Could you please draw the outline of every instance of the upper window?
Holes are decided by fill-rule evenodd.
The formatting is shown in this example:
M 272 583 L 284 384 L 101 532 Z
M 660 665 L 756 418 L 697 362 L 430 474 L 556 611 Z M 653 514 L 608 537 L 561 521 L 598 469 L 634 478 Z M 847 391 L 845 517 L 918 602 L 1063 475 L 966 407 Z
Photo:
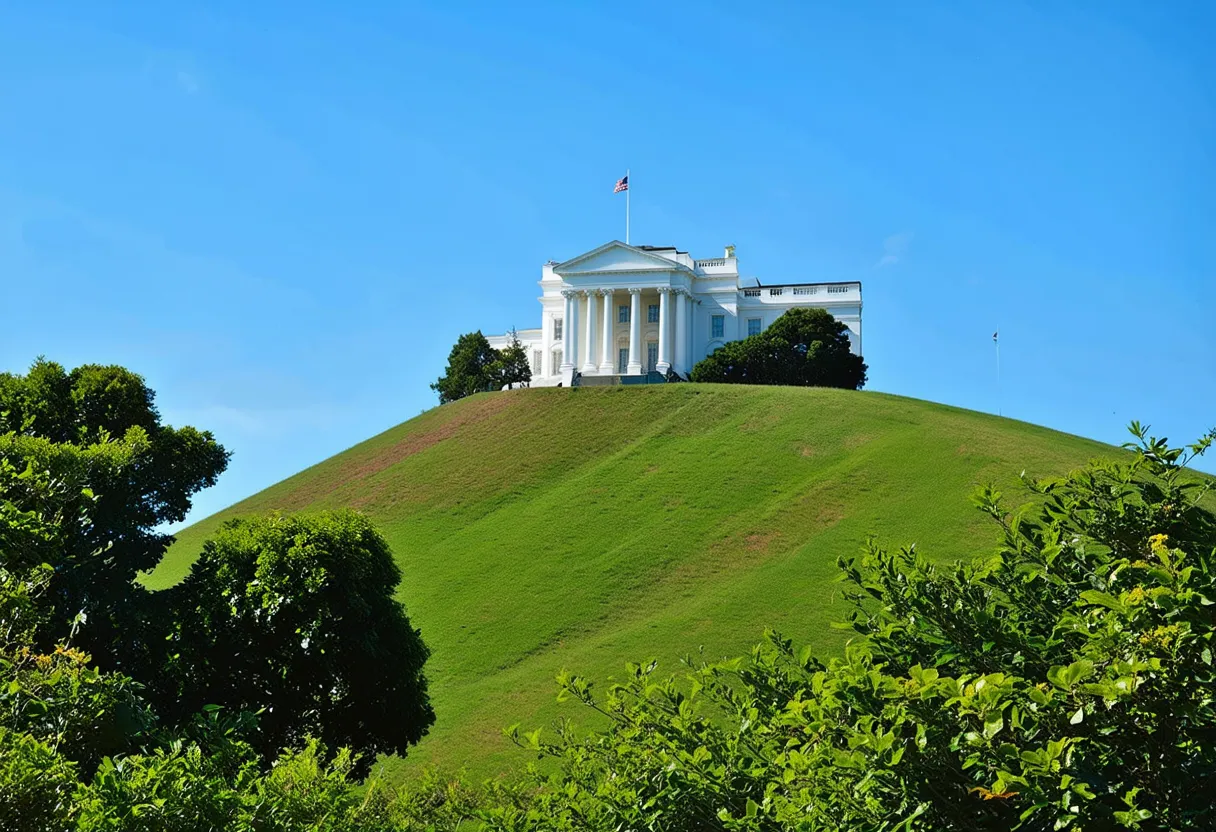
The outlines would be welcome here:
M 630 307 L 627 305 L 618 305 L 618 323 L 630 323 Z
M 553 337 L 555 340 L 559 340 L 563 338 L 563 319 L 559 318 L 553 318 Z
M 659 306 L 656 304 L 648 305 L 647 314 L 647 319 L 648 323 L 657 323 L 659 320 Z
M 762 320 L 759 318 L 753 318 L 747 320 L 747 332 L 748 336 L 760 334 L 762 326 Z
M 713 315 L 711 318 L 711 338 L 724 338 L 724 315 Z

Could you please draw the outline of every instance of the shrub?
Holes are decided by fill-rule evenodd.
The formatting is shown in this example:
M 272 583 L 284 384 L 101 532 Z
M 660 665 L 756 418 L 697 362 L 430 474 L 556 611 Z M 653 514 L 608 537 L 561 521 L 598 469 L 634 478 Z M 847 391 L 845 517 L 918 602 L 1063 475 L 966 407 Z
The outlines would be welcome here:
M 724 345 L 693 367 L 691 381 L 751 384 L 833 387 L 858 390 L 865 384 L 867 367 L 861 358 L 851 352 L 847 326 L 836 319 L 826 310 L 815 308 L 800 308 L 787 311 L 765 331 Z
M 317 737 L 332 748 L 349 747 L 366 761 L 357 767 L 362 774 L 377 753 L 402 753 L 425 734 L 434 719 L 422 670 L 429 652 L 393 593 L 402 577 L 385 542 L 363 515 L 346 511 L 231 521 L 207 544 L 185 581 L 172 590 L 168 605 L 174 625 L 168 644 L 172 653 L 156 696 L 169 720 L 177 725 L 210 703 L 233 712 L 258 713 L 258 731 L 252 742 L 265 759 L 272 761 L 283 747 L 300 747 L 308 736 Z

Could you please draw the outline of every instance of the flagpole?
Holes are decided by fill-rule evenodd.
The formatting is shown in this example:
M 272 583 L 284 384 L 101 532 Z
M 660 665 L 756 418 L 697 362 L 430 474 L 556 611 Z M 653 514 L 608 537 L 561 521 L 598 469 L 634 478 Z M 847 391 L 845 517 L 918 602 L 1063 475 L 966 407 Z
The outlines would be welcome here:
M 998 416 L 1003 416 L 1001 402 L 1001 368 L 999 342 L 999 329 L 998 331 L 998 337 L 994 338 L 996 350 L 997 387 L 998 409 Z
M 630 172 L 627 168 L 626 183 L 627 204 L 626 217 L 626 241 L 627 246 L 630 242 L 630 196 L 632 183 L 630 179 Z

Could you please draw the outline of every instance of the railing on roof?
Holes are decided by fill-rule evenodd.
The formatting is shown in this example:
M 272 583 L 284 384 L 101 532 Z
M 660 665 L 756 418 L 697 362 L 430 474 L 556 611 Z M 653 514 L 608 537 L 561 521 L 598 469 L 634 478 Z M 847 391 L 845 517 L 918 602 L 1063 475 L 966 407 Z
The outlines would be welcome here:
M 695 267 L 698 268 L 722 267 L 726 265 L 726 258 L 713 258 L 711 259 L 707 259 L 695 260 Z

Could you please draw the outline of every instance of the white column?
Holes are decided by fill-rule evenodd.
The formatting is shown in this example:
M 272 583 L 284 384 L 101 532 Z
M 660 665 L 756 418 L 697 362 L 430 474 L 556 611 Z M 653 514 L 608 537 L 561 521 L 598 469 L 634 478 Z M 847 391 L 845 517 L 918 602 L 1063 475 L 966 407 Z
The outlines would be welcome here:
M 675 347 L 673 351 L 674 355 L 676 372 L 684 373 L 688 372 L 687 359 L 687 335 L 688 313 L 686 302 L 686 292 L 681 289 L 676 289 L 674 295 L 674 301 L 676 306 L 675 325 Z
M 690 374 L 696 362 L 696 358 L 694 350 L 695 340 L 695 307 L 697 303 L 690 291 L 685 298 L 685 302 L 688 308 L 686 340 L 686 365 Z
M 670 346 L 670 326 L 671 322 L 670 303 L 670 297 L 673 290 L 669 287 L 658 287 L 660 299 L 659 310 L 659 329 L 658 352 L 656 370 L 665 375 L 671 367 Z
M 572 336 L 573 321 L 576 314 L 576 297 L 574 290 L 562 290 L 564 300 L 562 346 L 562 362 L 558 370 L 560 374 L 573 368 L 573 348 L 574 340 Z
M 583 293 L 586 299 L 586 329 L 584 341 L 585 347 L 585 353 L 582 357 L 582 362 L 581 372 L 585 374 L 596 372 L 596 366 L 594 358 L 595 342 L 596 312 L 597 306 L 596 302 L 597 292 L 593 290 L 585 290 Z
M 601 289 L 600 292 L 604 306 L 603 315 L 602 351 L 599 369 L 602 374 L 612 374 L 616 372 L 613 335 L 614 331 L 614 307 L 613 300 L 614 294 L 612 289 Z
M 640 360 L 641 338 L 641 288 L 630 288 L 630 310 L 629 325 L 630 329 L 627 373 L 631 375 L 638 375 L 642 373 L 642 366 Z

